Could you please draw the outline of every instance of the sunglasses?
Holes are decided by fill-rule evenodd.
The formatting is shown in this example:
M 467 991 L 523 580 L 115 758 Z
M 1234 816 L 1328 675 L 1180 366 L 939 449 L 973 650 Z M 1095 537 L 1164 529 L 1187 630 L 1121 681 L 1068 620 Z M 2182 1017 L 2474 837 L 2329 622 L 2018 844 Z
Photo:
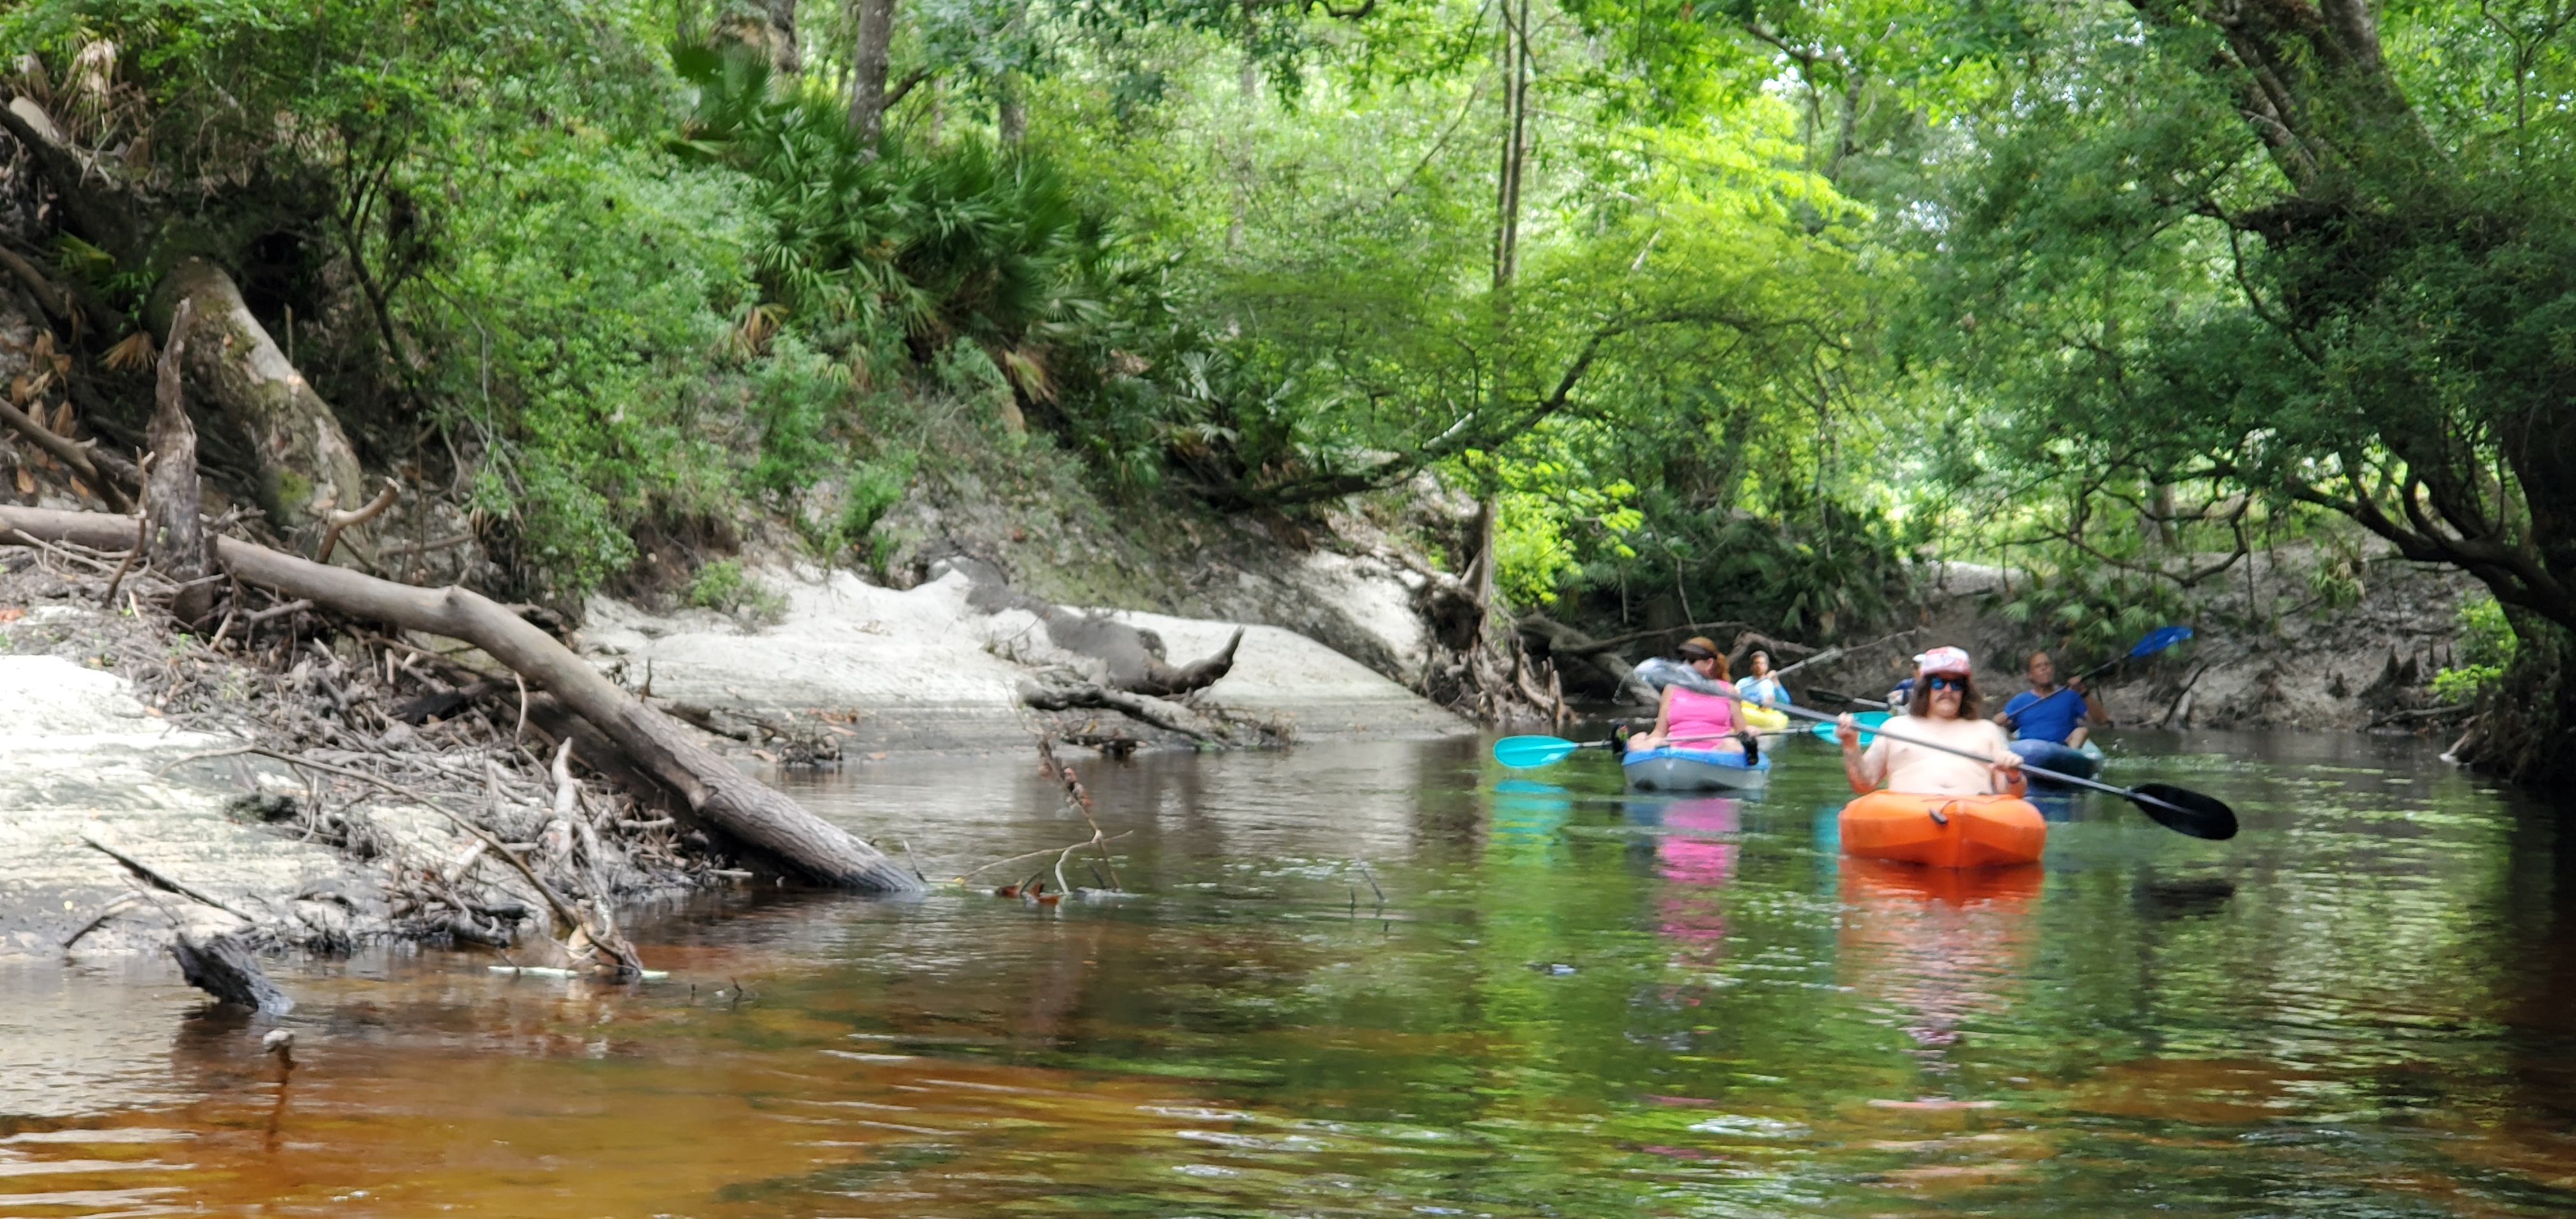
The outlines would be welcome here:
M 1942 676 L 1934 676 L 1926 679 L 1926 687 L 1933 692 L 1946 690 L 1963 691 L 1967 688 L 1967 679 L 1958 677 Z

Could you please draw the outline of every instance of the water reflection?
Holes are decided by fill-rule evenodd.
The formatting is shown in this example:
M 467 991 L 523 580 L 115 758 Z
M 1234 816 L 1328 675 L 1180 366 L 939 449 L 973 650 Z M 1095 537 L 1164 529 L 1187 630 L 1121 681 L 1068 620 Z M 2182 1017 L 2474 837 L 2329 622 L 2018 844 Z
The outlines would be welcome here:
M 2035 936 L 2034 911 L 2042 895 L 2043 871 L 2036 865 L 1974 869 L 1931 868 L 1885 860 L 1847 858 L 1841 861 L 1843 915 L 1838 942 L 1838 975 L 1911 1040 L 1910 1050 L 1927 1076 L 1949 1075 L 1957 1070 L 1949 1055 L 1967 1024 L 2008 1010 L 2012 993 L 2026 973 Z
M 1633 799 L 1606 757 L 1511 775 L 1462 742 L 1085 765 L 1136 901 L 1038 908 L 969 891 L 892 905 L 776 890 L 735 892 L 635 920 L 646 954 L 674 977 L 639 989 L 490 976 L 479 954 L 381 954 L 292 972 L 299 1065 L 283 1075 L 252 1021 L 200 1018 L 157 961 L 125 975 L 0 971 L 0 1213 L 590 1216 L 1319 1215 L 2540 1215 L 2576 1207 L 2576 906 L 2576 865 L 2550 812 L 2478 788 L 2406 745 L 2341 738 L 2172 736 L 2123 742 L 2115 777 L 2180 781 L 2236 802 L 2248 830 L 2227 845 L 2179 839 L 2103 797 L 2070 800 L 2043 867 L 1963 873 L 1840 859 L 1831 834 L 1841 779 L 1827 747 L 1788 741 L 1763 798 Z M 803 797 L 874 837 L 907 839 L 934 876 L 1088 835 L 1031 765 L 991 762 L 890 765 L 804 780 Z
M 1656 804 L 1633 800 L 1625 806 L 1630 823 L 1652 825 L 1667 832 L 1654 839 L 1657 873 L 1667 884 L 1656 901 L 1660 932 L 1675 945 L 1673 965 L 1704 970 L 1721 959 L 1727 930 L 1725 885 L 1733 878 L 1741 845 L 1730 838 L 1740 830 L 1739 801 L 1730 797 L 1704 797 Z

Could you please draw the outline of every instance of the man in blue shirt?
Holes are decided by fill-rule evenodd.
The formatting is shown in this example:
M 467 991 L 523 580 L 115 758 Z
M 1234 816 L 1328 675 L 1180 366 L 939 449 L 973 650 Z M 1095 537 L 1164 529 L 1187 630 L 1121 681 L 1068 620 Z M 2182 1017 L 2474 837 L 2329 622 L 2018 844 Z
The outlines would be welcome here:
M 2013 732 L 2015 739 L 2048 741 L 2074 748 L 2082 745 L 2089 731 L 2088 722 L 2102 718 L 2098 702 L 2080 688 L 2080 681 L 2059 687 L 2051 657 L 2044 651 L 2035 651 L 2027 659 L 2027 674 L 2031 690 L 2013 696 L 1994 720 Z

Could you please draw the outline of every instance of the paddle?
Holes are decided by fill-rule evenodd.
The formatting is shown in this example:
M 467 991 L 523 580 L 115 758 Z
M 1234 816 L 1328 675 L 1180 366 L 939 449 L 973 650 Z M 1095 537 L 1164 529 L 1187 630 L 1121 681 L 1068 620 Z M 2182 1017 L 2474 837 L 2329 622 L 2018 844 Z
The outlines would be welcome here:
M 2018 729 L 2018 716 L 2028 714 L 2029 709 L 2049 702 L 2062 695 L 2073 694 L 2084 697 L 2074 688 L 2080 683 L 2112 670 L 2128 660 L 2153 655 L 2193 636 L 2193 629 L 2187 626 L 2170 625 L 2156 629 L 2142 638 L 2126 653 L 2087 670 L 2038 699 L 2019 713 L 2007 713 L 2014 716 L 2007 724 Z M 1847 700 L 1858 702 L 1867 700 Z
M 1610 743 L 1606 740 L 1578 742 L 1542 735 L 1522 735 L 1503 738 L 1495 742 L 1491 752 L 1496 761 L 1507 767 L 1518 769 L 1550 765 L 1582 749 L 1606 748 Z
M 2152 655 L 2193 637 L 2193 629 L 2187 626 L 2169 625 L 2151 632 L 2136 643 L 2127 653 L 2088 670 L 2079 676 L 2076 680 L 2087 680 L 2109 671 L 2128 660 Z
M 1605 740 L 1577 742 L 1551 736 L 1523 735 L 1503 738 L 1495 742 L 1491 752 L 1495 760 L 1506 767 L 1521 769 L 1550 765 L 1582 749 L 1607 748 L 1612 742 Z M 1675 740 L 1712 740 L 1731 739 L 1733 733 L 1720 736 L 1694 736 L 1671 738 Z
M 2025 764 L 2020 769 L 2030 777 L 2101 791 L 2128 799 L 2146 815 L 2167 828 L 2191 837 L 2224 841 L 2236 835 L 2239 826 L 2231 807 L 2211 796 L 2166 784 L 2145 784 L 2126 789 Z M 1939 744 L 1882 728 L 1876 730 L 1881 737 L 1989 763 L 1988 757 L 1971 750 Z M 1835 715 L 1786 704 L 1778 709 L 1795 716 L 1819 722 L 1834 722 Z

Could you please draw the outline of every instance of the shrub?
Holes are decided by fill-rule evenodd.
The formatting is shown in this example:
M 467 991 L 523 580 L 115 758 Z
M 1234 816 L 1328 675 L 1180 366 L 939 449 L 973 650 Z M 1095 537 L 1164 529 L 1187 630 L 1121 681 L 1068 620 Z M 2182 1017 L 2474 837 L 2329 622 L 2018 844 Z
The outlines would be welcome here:
M 747 574 L 737 560 L 728 559 L 707 563 L 699 569 L 686 592 L 687 604 L 723 613 L 773 622 L 785 612 L 787 602 L 783 595 L 762 585 Z
M 2496 687 L 2518 652 L 2518 639 L 2500 601 L 2483 595 L 2464 600 L 2455 613 L 2459 631 L 2453 666 L 2443 668 L 2433 677 L 2432 688 L 2436 697 L 2448 702 L 2467 702 Z

